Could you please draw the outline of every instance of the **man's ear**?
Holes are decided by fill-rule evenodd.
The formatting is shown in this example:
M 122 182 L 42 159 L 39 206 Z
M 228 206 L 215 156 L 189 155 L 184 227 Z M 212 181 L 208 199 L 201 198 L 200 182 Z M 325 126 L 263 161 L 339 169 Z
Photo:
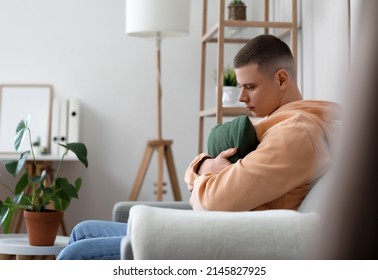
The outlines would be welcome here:
M 281 88 L 282 86 L 286 87 L 287 83 L 288 85 L 289 79 L 289 75 L 287 71 L 283 69 L 281 69 L 276 72 L 276 78 L 279 85 Z

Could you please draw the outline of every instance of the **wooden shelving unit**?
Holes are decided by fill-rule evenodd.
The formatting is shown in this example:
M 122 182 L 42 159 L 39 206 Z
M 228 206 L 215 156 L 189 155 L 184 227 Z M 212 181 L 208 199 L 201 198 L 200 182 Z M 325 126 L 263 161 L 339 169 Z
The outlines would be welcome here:
M 271 30 L 274 29 L 274 35 L 281 37 L 290 35 L 291 41 L 291 49 L 295 60 L 297 61 L 297 32 L 298 28 L 297 23 L 297 0 L 292 0 L 291 9 L 291 21 L 285 22 L 269 21 L 269 0 L 264 0 L 264 21 L 251 21 L 225 20 L 226 0 L 219 0 L 218 6 L 219 12 L 217 22 L 209 28 L 207 28 L 208 4 L 208 0 L 203 0 L 202 34 L 201 49 L 201 67 L 200 90 L 199 134 L 198 149 L 200 153 L 203 151 L 204 125 L 204 119 L 208 117 L 215 117 L 217 125 L 222 123 L 223 117 L 231 117 L 241 115 L 251 115 L 245 108 L 237 107 L 222 107 L 224 57 L 224 44 L 244 44 L 252 38 L 242 38 L 239 36 L 243 30 L 261 28 L 263 33 L 271 33 Z M 216 104 L 214 108 L 205 108 L 205 83 L 207 44 L 217 44 L 217 81 Z

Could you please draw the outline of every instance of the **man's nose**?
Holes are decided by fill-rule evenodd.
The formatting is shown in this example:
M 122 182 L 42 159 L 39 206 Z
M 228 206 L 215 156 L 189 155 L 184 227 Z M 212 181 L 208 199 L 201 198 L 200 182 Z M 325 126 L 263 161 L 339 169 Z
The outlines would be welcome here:
M 248 94 L 247 94 L 245 89 L 242 86 L 240 89 L 239 96 L 238 98 L 239 102 L 248 102 Z

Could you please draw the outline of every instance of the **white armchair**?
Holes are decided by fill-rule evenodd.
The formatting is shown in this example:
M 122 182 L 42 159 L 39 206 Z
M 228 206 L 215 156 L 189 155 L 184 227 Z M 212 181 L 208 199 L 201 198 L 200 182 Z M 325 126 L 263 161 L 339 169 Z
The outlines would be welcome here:
M 113 220 L 118 221 L 128 222 L 128 233 L 123 239 L 121 245 L 121 259 L 128 259 L 228 259 L 305 259 L 309 241 L 314 235 L 320 224 L 319 212 L 321 207 L 321 197 L 326 185 L 326 175 L 313 188 L 297 210 L 274 210 L 243 212 L 200 211 L 192 211 L 188 202 L 152 202 L 128 201 L 116 203 L 113 209 Z

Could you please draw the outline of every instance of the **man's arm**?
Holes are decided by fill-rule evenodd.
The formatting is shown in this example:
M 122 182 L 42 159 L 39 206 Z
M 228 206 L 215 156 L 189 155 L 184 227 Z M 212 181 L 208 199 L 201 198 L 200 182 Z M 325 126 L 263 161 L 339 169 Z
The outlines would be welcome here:
M 315 170 L 314 146 L 307 130 L 301 125 L 294 122 L 289 122 L 284 125 L 277 127 L 266 135 L 256 150 L 234 164 L 226 163 L 225 154 L 212 160 L 208 154 L 201 154 L 194 159 L 187 169 L 185 175 L 185 180 L 191 193 L 190 202 L 194 210 L 243 211 L 248 211 L 279 198 L 294 189 L 310 182 L 313 178 Z
M 215 158 L 214 159 L 210 158 L 204 158 L 198 169 L 197 174 L 201 175 L 207 172 L 217 173 L 217 174 L 223 170 L 225 168 L 232 164 L 228 159 L 230 157 L 237 153 L 237 148 L 232 148 L 222 152 Z
M 205 173 L 212 173 L 217 174 L 232 163 L 226 158 L 235 154 L 238 149 L 234 148 L 225 151 L 219 154 L 218 157 L 214 159 L 209 155 L 205 153 L 199 154 L 190 164 L 185 173 L 185 182 L 187 183 L 188 189 L 191 192 L 194 186 L 194 181 L 200 176 Z

